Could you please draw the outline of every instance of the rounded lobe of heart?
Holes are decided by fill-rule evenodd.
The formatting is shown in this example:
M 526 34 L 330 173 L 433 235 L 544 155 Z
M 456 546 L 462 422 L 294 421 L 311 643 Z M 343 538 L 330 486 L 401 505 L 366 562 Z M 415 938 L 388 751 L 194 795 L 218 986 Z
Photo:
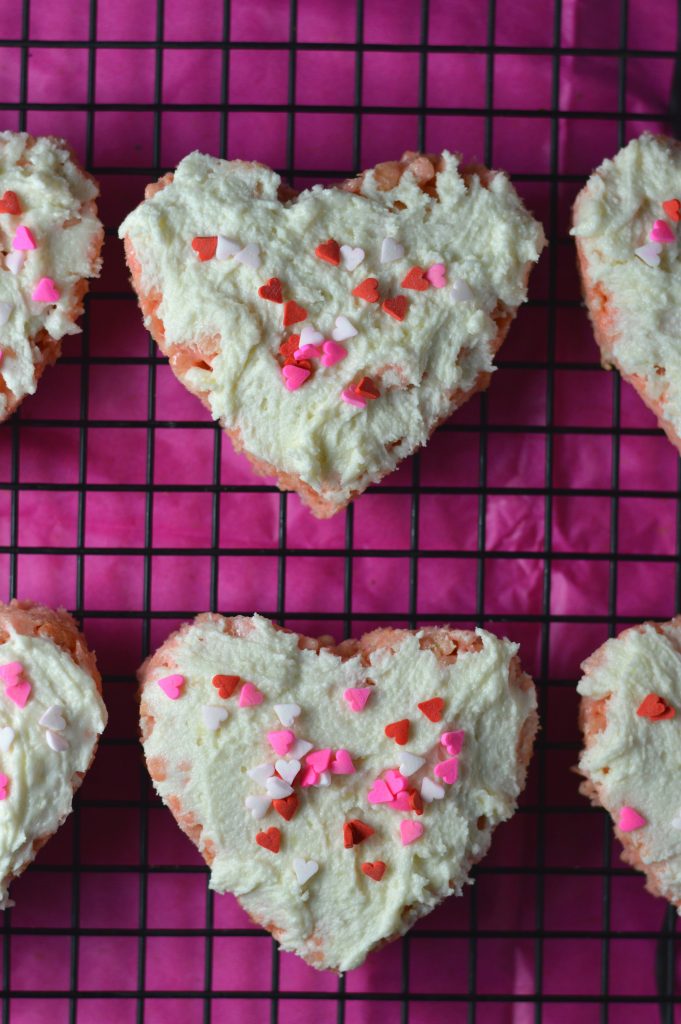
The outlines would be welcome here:
M 418 703 L 417 707 L 430 721 L 436 723 L 440 722 L 443 716 L 445 703 L 442 698 L 436 697 L 423 702 Z
M 335 326 L 332 332 L 332 339 L 337 342 L 341 342 L 357 335 L 357 330 L 347 318 L 343 316 L 338 316 L 335 320 Z
M 242 686 L 239 699 L 239 707 L 247 707 L 260 705 L 264 698 L 262 693 L 251 681 L 245 681 Z
M 200 262 L 210 261 L 215 255 L 217 248 L 218 241 L 217 236 L 198 236 L 192 239 L 191 246 L 196 253 Z
M 448 784 L 452 784 L 457 780 L 458 774 L 458 758 L 453 757 L 437 763 L 434 768 L 434 774 Z
M 297 795 L 294 793 L 286 797 L 273 800 L 272 805 L 277 813 L 286 821 L 290 821 L 295 816 L 299 803 Z
M 422 837 L 425 830 L 422 824 L 412 819 L 408 819 L 400 822 L 400 833 L 402 844 L 405 846 L 409 845 Z
M 180 697 L 182 688 L 185 682 L 184 676 L 175 673 L 157 680 L 157 684 L 171 700 L 176 700 Z
M 332 774 L 341 775 L 355 774 L 355 768 L 351 756 L 347 750 L 343 749 L 338 749 L 330 765 L 330 770 Z
M 402 288 L 419 291 L 424 291 L 428 289 L 430 284 L 429 280 L 424 269 L 418 266 L 414 266 L 408 272 L 400 284 Z
M 52 278 L 46 277 L 41 277 L 33 290 L 31 297 L 33 301 L 51 303 L 57 303 L 60 298 L 60 292 Z
M 316 247 L 315 252 L 317 258 L 334 266 L 339 266 L 341 259 L 340 248 L 337 242 L 333 239 L 328 239 L 328 241 L 321 243 Z
M 647 695 L 639 706 L 636 712 L 638 716 L 650 719 L 656 721 L 670 719 L 675 717 L 676 712 L 675 708 L 666 702 L 663 698 L 656 694 L 652 693 Z
M 281 833 L 279 829 L 273 826 L 256 834 L 256 843 L 265 849 L 270 851 L 275 854 L 279 852 L 281 844 Z
M 385 735 L 389 738 L 393 739 L 398 745 L 404 745 L 408 742 L 410 723 L 408 719 L 403 719 L 396 722 L 388 724 L 385 728 Z
M 307 316 L 307 311 L 293 300 L 289 300 L 284 303 L 283 314 L 283 326 L 286 327 L 299 322 L 306 320 Z
M 10 190 L 6 190 L 0 199 L 0 214 L 19 215 L 22 211 L 20 203 L 16 193 Z
M 358 284 L 352 291 L 352 295 L 369 303 L 375 303 L 379 301 L 380 296 L 378 288 L 378 279 L 369 277 Z
M 431 284 L 436 288 L 443 288 L 446 284 L 446 266 L 442 263 L 436 263 L 429 268 L 426 272 L 426 277 Z
M 361 869 L 364 874 L 373 880 L 379 882 L 383 877 L 386 870 L 386 864 L 379 860 L 372 862 L 365 862 L 361 865 Z
M 281 756 L 287 754 L 295 740 L 295 734 L 289 729 L 284 729 L 280 730 L 274 730 L 267 733 L 267 738 L 274 751 Z
M 283 303 L 283 295 L 281 282 L 278 278 L 274 277 L 258 288 L 258 295 L 262 298 L 268 301 L 279 304 Z
M 347 350 L 341 345 L 331 340 L 324 340 L 323 347 L 322 364 L 326 367 L 332 367 L 347 357 Z

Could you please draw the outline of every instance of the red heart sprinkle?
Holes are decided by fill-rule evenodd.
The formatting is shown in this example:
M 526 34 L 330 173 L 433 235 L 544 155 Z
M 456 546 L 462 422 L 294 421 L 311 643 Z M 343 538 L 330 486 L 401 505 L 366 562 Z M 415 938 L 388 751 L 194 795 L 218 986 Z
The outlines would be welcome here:
M 283 303 L 282 285 L 279 279 L 275 277 L 270 279 L 258 289 L 258 295 L 263 299 L 277 303 Z
M 416 707 L 431 721 L 435 723 L 440 722 L 443 715 L 445 703 L 442 698 L 436 697 L 420 703 Z
M 293 300 L 289 300 L 284 304 L 283 317 L 283 325 L 286 327 L 298 322 L 304 321 L 307 317 L 307 311 Z
M 335 266 L 340 265 L 340 247 L 334 239 L 330 239 L 324 243 L 320 243 L 315 250 L 315 254 L 318 258 Z
M 374 862 L 366 862 L 361 865 L 361 869 L 364 874 L 376 881 L 380 881 L 385 873 L 386 867 L 385 863 L 381 861 L 376 861 Z
M 286 359 L 290 358 L 292 359 L 295 352 L 299 347 L 300 335 L 296 334 L 293 334 L 279 344 L 279 353 Z
M 219 696 L 225 699 L 231 697 L 241 680 L 239 676 L 235 675 L 215 675 L 212 680 L 212 684 L 218 691 Z
M 191 245 L 194 250 L 197 254 L 200 261 L 207 261 L 213 258 L 216 252 L 217 246 L 217 236 L 211 236 L 207 237 L 196 237 L 192 240 Z
M 9 190 L 4 192 L 0 200 L 0 213 L 5 213 L 13 215 L 21 214 L 22 210 L 17 195 L 12 191 Z
M 364 280 L 353 289 L 352 293 L 353 295 L 370 303 L 374 303 L 378 301 L 380 297 L 378 289 L 378 280 L 371 277 Z
M 673 718 L 677 711 L 663 699 L 659 695 L 651 693 L 646 696 L 640 705 L 637 710 L 637 715 L 641 717 L 648 718 L 655 721 L 669 719 Z
M 385 727 L 385 735 L 389 738 L 393 738 L 398 745 L 405 745 L 408 741 L 410 723 L 408 719 L 404 719 L 390 724 Z
M 408 792 L 410 809 L 418 815 L 422 814 L 424 809 L 422 797 L 418 790 L 414 789 L 410 789 Z
M 401 287 L 418 291 L 423 291 L 428 289 L 430 283 L 426 275 L 426 271 L 420 267 L 414 266 L 409 271 L 401 283 Z
M 374 829 L 365 823 L 358 819 L 353 819 L 343 825 L 343 831 L 344 847 L 347 849 L 359 844 L 369 837 L 374 834 Z
M 279 852 L 281 840 L 281 834 L 279 829 L 275 827 L 271 827 L 265 831 L 258 833 L 255 838 L 258 845 L 276 854 Z
M 397 295 L 384 301 L 381 307 L 383 311 L 399 322 L 403 321 L 406 315 L 408 306 L 408 302 L 407 298 L 401 295 Z
M 374 382 L 370 377 L 365 376 L 361 378 L 355 389 L 356 394 L 362 397 L 370 400 L 374 400 L 380 397 L 380 392 Z
M 662 205 L 663 209 L 669 218 L 674 222 L 679 222 L 681 219 L 681 202 L 677 199 L 666 200 Z
M 285 798 L 273 800 L 273 806 L 275 810 L 284 820 L 289 821 L 293 818 L 298 808 L 298 796 L 294 793 Z

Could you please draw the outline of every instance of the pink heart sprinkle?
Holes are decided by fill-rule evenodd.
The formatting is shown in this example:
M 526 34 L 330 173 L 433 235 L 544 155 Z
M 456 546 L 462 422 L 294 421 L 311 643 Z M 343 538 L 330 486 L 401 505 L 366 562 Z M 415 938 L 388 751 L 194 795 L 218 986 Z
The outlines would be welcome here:
M 349 705 L 351 710 L 358 713 L 363 710 L 371 694 L 371 687 L 363 687 L 359 688 L 349 688 L 344 692 L 343 697 Z
M 355 768 L 352 759 L 348 751 L 344 749 L 339 749 L 331 763 L 330 768 L 332 774 L 343 775 L 354 774 Z
M 319 775 L 312 767 L 308 766 L 304 771 L 300 781 L 300 784 L 303 788 L 316 785 L 319 779 Z
M 407 789 L 407 779 L 396 769 L 390 769 L 384 773 L 384 778 L 391 792 L 396 795 Z
M 157 681 L 159 686 L 171 700 L 176 700 L 180 696 L 180 692 L 185 680 L 183 676 L 179 674 L 172 674 Z
M 48 277 L 44 277 L 39 280 L 33 291 L 31 296 L 33 301 L 41 302 L 56 303 L 60 297 L 60 293 L 57 288 L 54 281 Z
M 662 220 L 656 220 L 649 234 L 649 241 L 654 242 L 667 244 L 675 241 L 675 236 L 673 232 L 666 222 Z
M 240 693 L 239 702 L 239 707 L 255 706 L 260 704 L 264 701 L 264 696 L 252 682 L 244 682 Z
M 630 832 L 638 829 L 648 824 L 647 819 L 634 809 L 628 806 L 623 806 L 620 810 L 618 824 L 618 828 L 623 832 Z
M 330 367 L 344 359 L 347 355 L 347 349 L 343 346 L 332 340 L 325 340 L 323 344 L 323 355 L 321 361 L 323 366 Z
M 24 670 L 22 663 L 17 661 L 0 665 L 0 678 L 7 683 L 14 683 L 20 678 Z
M 320 774 L 327 770 L 330 762 L 332 753 L 331 749 L 326 748 L 321 750 L 315 751 L 307 755 L 305 760 L 307 765 L 313 768 L 314 771 Z
M 296 391 L 310 376 L 310 371 L 303 367 L 292 364 L 285 364 L 282 369 L 282 374 L 285 386 L 289 391 Z
M 367 798 L 369 803 L 373 804 L 386 803 L 392 803 L 394 799 L 393 794 L 384 780 L 379 778 L 375 780 L 369 793 Z
M 13 241 L 13 248 L 20 251 L 27 250 L 35 250 L 37 247 L 33 234 L 27 227 L 21 225 L 17 227 Z
M 446 732 L 441 735 L 440 742 L 445 748 L 450 755 L 456 755 L 460 753 L 463 747 L 465 732 L 464 730 L 458 730 L 456 731 Z
M 0 801 L 4 801 L 7 797 L 8 793 L 7 792 L 9 783 L 9 779 L 4 773 L 0 773 Z
M 409 794 L 405 791 L 397 794 L 393 802 L 390 806 L 393 810 L 404 812 L 408 812 L 412 810 Z
M 400 830 L 402 845 L 406 846 L 418 840 L 424 834 L 424 826 L 419 822 L 412 819 L 405 819 L 400 824 Z
M 294 359 L 307 359 L 318 358 L 322 355 L 320 350 L 316 345 L 308 344 L 297 349 L 294 353 Z
M 430 267 L 426 272 L 426 277 L 431 284 L 436 288 L 441 288 L 445 286 L 446 282 L 445 273 L 446 269 L 443 263 L 437 263 Z
M 452 784 L 457 780 L 458 774 L 458 760 L 455 756 L 435 765 L 434 774 L 448 784 Z
M 366 401 L 363 397 L 359 395 L 351 388 L 346 388 L 341 393 L 341 399 L 348 404 L 360 408 L 366 408 Z
M 295 740 L 295 734 L 288 728 L 283 730 L 272 731 L 267 733 L 267 738 L 270 744 L 277 754 L 283 756 L 288 753 Z

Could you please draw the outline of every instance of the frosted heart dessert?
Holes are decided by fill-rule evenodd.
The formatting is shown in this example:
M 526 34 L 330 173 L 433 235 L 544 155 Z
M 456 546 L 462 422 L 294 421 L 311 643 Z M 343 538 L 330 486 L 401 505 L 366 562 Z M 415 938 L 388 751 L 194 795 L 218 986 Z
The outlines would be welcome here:
M 602 806 L 612 815 L 616 835 L 623 847 L 622 859 L 646 874 L 646 889 L 681 908 L 681 801 L 676 786 L 681 764 L 681 616 L 661 624 L 650 622 L 628 629 L 604 644 L 582 666 L 584 674 L 577 687 L 581 697 L 580 720 L 585 742 L 578 769 L 585 778 L 580 790 L 595 804 Z
M 317 516 L 331 516 L 427 441 L 431 432 L 472 394 L 488 385 L 495 355 L 526 292 L 528 276 L 545 243 L 541 226 L 528 214 L 505 174 L 463 164 L 448 151 L 439 156 L 407 153 L 402 161 L 383 164 L 336 188 L 319 187 L 296 194 L 269 168 L 253 163 L 220 160 L 195 152 L 182 160 L 175 172 L 147 188 L 146 199 L 120 226 L 128 263 L 147 326 L 182 383 L 199 397 L 258 471 L 275 476 L 281 489 L 296 490 Z
M 613 159 L 604 161 L 580 192 L 574 206 L 572 234 L 575 238 L 584 296 L 605 367 L 616 367 L 652 410 L 673 444 L 681 450 L 681 265 L 679 235 L 681 224 L 681 146 L 675 140 L 646 133 L 630 142 Z
M 71 812 L 73 795 L 93 759 L 99 737 L 107 721 L 106 709 L 101 697 L 101 680 L 94 657 L 70 615 L 28 602 L 13 601 L 8 605 L 0 605 L 0 880 L 0 910 L 9 907 L 8 886 L 26 867 Z
M 524 782 L 537 724 L 535 687 L 519 666 L 516 645 L 485 632 L 432 628 L 415 631 L 381 629 L 338 645 L 285 631 L 259 616 L 227 618 L 205 613 L 175 632 L 141 668 L 141 731 L 146 760 L 155 788 L 211 868 L 210 885 L 218 893 L 233 892 L 250 915 L 281 943 L 316 967 L 344 971 L 359 965 L 371 949 L 401 934 L 452 892 L 460 893 L 472 865 L 486 854 L 495 825 L 511 817 Z
M 64 140 L 0 131 L 0 420 L 7 419 L 26 395 L 34 394 L 44 369 L 55 362 L 61 353 L 61 338 L 80 332 L 76 320 L 81 313 L 89 278 L 99 276 L 103 227 L 97 216 L 96 199 L 99 190 L 94 178 L 82 171 Z

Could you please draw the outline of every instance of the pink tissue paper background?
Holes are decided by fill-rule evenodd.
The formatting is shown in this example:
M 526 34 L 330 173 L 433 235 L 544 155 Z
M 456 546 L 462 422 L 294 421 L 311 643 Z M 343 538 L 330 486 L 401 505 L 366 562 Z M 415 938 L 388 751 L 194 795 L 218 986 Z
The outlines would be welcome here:
M 2 127 L 65 136 L 102 184 L 101 212 L 108 229 L 102 278 L 94 283 L 81 337 L 65 342 L 63 359 L 0 434 L 0 563 L 7 592 L 77 610 L 104 674 L 110 725 L 71 819 L 12 889 L 18 906 L 5 916 L 3 973 L 9 1021 L 93 1024 L 232 1022 L 386 1024 L 472 1021 L 472 996 L 484 1024 L 600 1022 L 604 997 L 617 1024 L 656 1023 L 655 953 L 666 910 L 621 863 L 605 814 L 591 809 L 577 791 L 576 681 L 580 662 L 615 629 L 644 617 L 669 617 L 678 609 L 678 457 L 634 392 L 601 368 L 579 291 L 568 227 L 571 201 L 594 166 L 644 129 L 665 130 L 677 27 L 674 0 L 629 0 L 625 37 L 619 0 L 499 3 L 490 28 L 487 5 L 475 0 L 430 0 L 425 16 L 414 0 L 366 0 L 360 18 L 352 0 L 298 0 L 293 16 L 287 1 L 184 2 L 5 0 L 0 7 Z M 420 108 L 426 149 L 452 148 L 506 169 L 551 238 L 487 395 L 468 403 L 421 454 L 360 499 L 352 512 L 321 523 L 252 473 L 149 345 L 127 278 L 115 228 L 152 178 L 193 149 L 293 168 L 299 188 L 353 169 L 354 154 L 363 168 L 417 146 Z M 407 941 L 388 945 L 343 979 L 316 972 L 288 953 L 274 959 L 272 940 L 252 925 L 231 896 L 211 897 L 199 854 L 152 794 L 137 741 L 135 667 L 180 621 L 213 606 L 226 613 L 262 611 L 299 630 L 343 636 L 347 611 L 353 636 L 385 621 L 479 623 L 520 642 L 523 662 L 541 686 L 542 731 L 519 814 L 500 830 L 471 887 L 418 924 Z

